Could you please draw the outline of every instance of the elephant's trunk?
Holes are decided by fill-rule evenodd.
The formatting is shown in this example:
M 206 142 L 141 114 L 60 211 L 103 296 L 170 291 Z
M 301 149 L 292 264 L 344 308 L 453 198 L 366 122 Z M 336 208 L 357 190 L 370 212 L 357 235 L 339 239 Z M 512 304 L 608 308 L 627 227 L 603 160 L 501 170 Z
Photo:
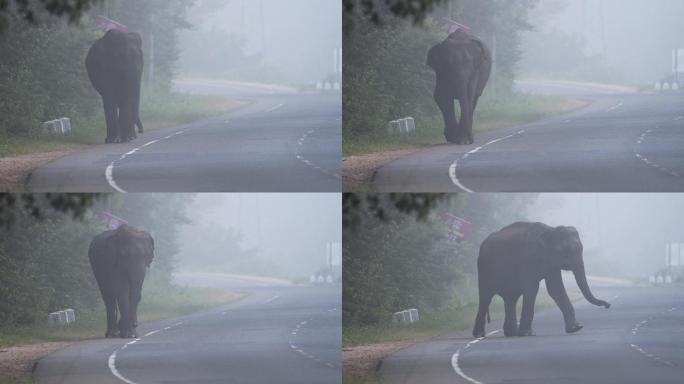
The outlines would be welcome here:
M 586 300 L 595 305 L 599 306 L 603 306 L 609 309 L 610 304 L 605 301 L 597 299 L 592 293 L 587 280 L 584 265 L 582 260 L 579 265 L 573 269 L 573 273 L 575 277 L 576 282 Z

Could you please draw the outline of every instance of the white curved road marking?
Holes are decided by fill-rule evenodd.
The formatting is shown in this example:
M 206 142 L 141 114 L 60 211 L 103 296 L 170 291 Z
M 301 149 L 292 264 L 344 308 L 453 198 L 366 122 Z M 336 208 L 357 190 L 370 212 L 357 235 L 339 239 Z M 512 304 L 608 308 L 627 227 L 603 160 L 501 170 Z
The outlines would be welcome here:
M 468 188 L 458 179 L 457 172 L 459 161 L 462 161 L 466 159 L 470 156 L 475 154 L 485 148 L 491 145 L 496 143 L 525 133 L 525 130 L 521 130 L 517 132 L 506 136 L 505 136 L 492 140 L 483 145 L 472 150 L 464 154 L 459 158 L 452 163 L 449 168 L 449 176 L 453 184 L 463 191 L 467 193 L 473 193 L 474 191 Z
M 459 359 L 460 353 L 464 351 L 472 345 L 473 345 L 485 338 L 495 334 L 502 331 L 499 329 L 488 333 L 485 337 L 481 337 L 473 340 L 469 342 L 462 348 L 458 350 L 452 355 L 451 362 L 452 367 L 457 374 L 467 381 L 473 384 L 483 384 L 483 383 L 470 377 L 463 372 L 459 365 Z
M 118 159 L 111 162 L 106 168 L 105 173 L 105 177 L 109 185 L 116 191 L 120 193 L 127 193 L 127 191 L 120 187 L 116 182 L 113 175 L 116 163 L 122 161 L 128 157 L 134 154 L 144 148 L 163 140 L 167 140 L 175 136 L 181 135 L 186 132 L 181 130 L 176 132 L 161 139 L 153 140 L 146 143 L 140 146 L 135 148 L 124 154 Z
M 150 336 L 159 332 L 163 330 L 167 330 L 172 328 L 183 324 L 185 322 L 181 321 L 169 326 L 164 328 L 151 331 L 147 333 L 141 338 L 137 338 L 130 341 L 126 343 L 122 346 L 117 349 L 109 356 L 108 361 L 108 366 L 112 374 L 117 378 L 125 383 L 130 384 L 138 384 L 125 377 L 117 370 L 116 365 L 116 361 L 117 353 L 124 350 L 130 345 L 134 344 L 143 338 Z
M 267 113 L 273 112 L 274 111 L 284 106 L 284 104 L 282 103 L 279 104 L 265 111 Z

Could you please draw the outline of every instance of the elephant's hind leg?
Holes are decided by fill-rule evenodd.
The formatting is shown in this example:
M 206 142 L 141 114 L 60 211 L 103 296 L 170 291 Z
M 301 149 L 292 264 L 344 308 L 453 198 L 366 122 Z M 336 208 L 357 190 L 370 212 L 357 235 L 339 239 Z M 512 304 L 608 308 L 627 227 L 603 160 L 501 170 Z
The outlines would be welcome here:
M 519 296 L 508 296 L 504 298 L 505 312 L 505 317 L 504 324 L 503 328 L 505 336 L 517 336 L 518 332 L 518 325 L 517 320 L 516 307 Z
M 473 330 L 473 337 L 478 338 L 485 336 L 485 318 L 489 309 L 489 306 L 494 295 L 490 293 L 482 293 L 481 291 L 480 295 L 479 306 L 478 311 Z

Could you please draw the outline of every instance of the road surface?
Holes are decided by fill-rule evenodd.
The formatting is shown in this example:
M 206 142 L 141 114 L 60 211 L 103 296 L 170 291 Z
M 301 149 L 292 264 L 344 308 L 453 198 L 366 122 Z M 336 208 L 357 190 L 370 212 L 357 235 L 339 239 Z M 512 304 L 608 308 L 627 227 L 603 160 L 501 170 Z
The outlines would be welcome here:
M 575 303 L 577 319 L 585 328 L 574 335 L 564 334 L 562 316 L 556 307 L 536 313 L 533 326 L 537 336 L 520 338 L 504 338 L 501 330 L 503 319 L 494 319 L 487 326 L 487 332 L 497 332 L 478 341 L 468 337 L 468 333 L 461 333 L 413 346 L 388 357 L 383 362 L 380 372 L 386 383 L 419 383 L 423 384 L 442 383 L 528 383 L 561 384 L 580 383 L 586 384 L 651 383 L 682 383 L 684 375 L 684 287 L 627 287 L 594 289 L 597 296 L 611 301 L 613 305 L 608 310 L 588 304 L 585 300 Z
M 475 144 L 468 146 L 440 145 L 397 160 L 379 169 L 373 180 L 374 189 L 383 192 L 648 192 L 684 191 L 684 95 L 675 93 L 659 94 L 629 93 L 624 88 L 585 84 L 557 82 L 520 83 L 519 88 L 526 92 L 561 95 L 593 101 L 590 106 L 574 112 L 524 125 L 475 134 Z
M 188 81 L 176 83 L 181 91 L 203 94 L 218 94 L 248 100 L 252 104 L 231 113 L 181 126 L 149 131 L 128 144 L 100 145 L 54 161 L 36 169 L 31 173 L 26 189 L 33 192 L 302 192 L 334 192 L 340 190 L 341 126 L 341 98 L 339 94 L 314 94 L 298 93 L 284 87 L 274 87 L 228 82 Z
M 54 353 L 39 361 L 34 375 L 38 384 L 74 383 L 78 384 L 113 383 L 339 383 L 341 379 L 341 290 L 339 286 L 316 287 L 284 285 L 277 283 L 239 279 L 213 274 L 204 274 L 185 277 L 195 284 L 251 292 L 249 296 L 235 303 L 172 320 L 143 324 L 137 328 L 141 337 L 138 341 L 127 339 L 96 339 L 78 343 Z

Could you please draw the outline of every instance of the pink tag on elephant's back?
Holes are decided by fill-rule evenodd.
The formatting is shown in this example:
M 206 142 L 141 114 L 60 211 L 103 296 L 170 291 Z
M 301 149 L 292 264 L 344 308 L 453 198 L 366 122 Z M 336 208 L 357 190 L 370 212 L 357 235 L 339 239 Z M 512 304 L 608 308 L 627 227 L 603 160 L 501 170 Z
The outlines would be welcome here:
M 96 16 L 95 20 L 97 24 L 101 25 L 102 26 L 108 31 L 112 29 L 115 29 L 123 32 L 127 32 L 127 27 L 124 25 L 120 23 L 110 19 L 103 16 Z
M 450 34 L 455 32 L 459 30 L 462 30 L 468 33 L 470 32 L 470 28 L 446 17 L 442 17 L 441 21 L 447 26 L 449 27 L 449 32 Z

